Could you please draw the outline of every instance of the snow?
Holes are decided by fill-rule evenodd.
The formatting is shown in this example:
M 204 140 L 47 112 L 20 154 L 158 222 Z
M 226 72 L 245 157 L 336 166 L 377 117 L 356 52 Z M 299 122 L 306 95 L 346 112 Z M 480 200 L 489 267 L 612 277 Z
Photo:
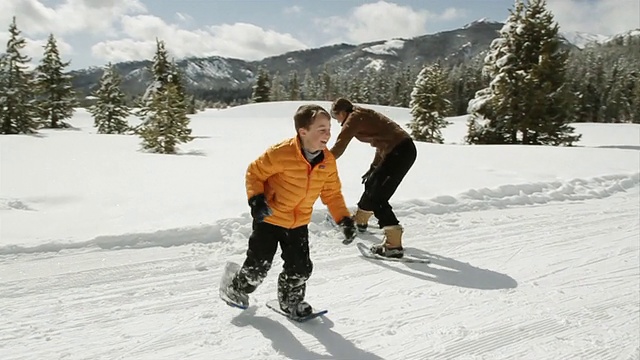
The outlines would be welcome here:
M 402 49 L 404 45 L 405 41 L 401 39 L 392 39 L 384 42 L 385 43 L 370 46 L 362 49 L 363 51 L 378 55 L 390 55 L 397 56 L 395 49 Z
M 453 123 L 443 130 L 445 145 L 418 143 L 418 159 L 391 201 L 405 228 L 406 253 L 432 258 L 432 265 L 369 261 L 360 257 L 355 245 L 342 246 L 340 234 L 324 221 L 326 210 L 319 200 L 310 227 L 310 244 L 314 270 L 307 287 L 307 300 L 316 307 L 330 310 L 324 318 L 303 324 L 291 322 L 263 306 L 276 295 L 276 280 L 282 264 L 278 253 L 267 279 L 251 296 L 252 306 L 244 312 L 227 306 L 218 297 L 217 284 L 226 261 L 242 262 L 251 228 L 244 186 L 245 167 L 270 145 L 293 135 L 293 112 L 302 102 L 277 102 L 201 112 L 192 117 L 194 141 L 181 145 L 178 156 L 141 153 L 140 139 L 132 135 L 97 135 L 90 114 L 79 108 L 69 122 L 75 130 L 44 130 L 37 136 L 0 136 L 0 359 L 467 359 L 476 358 L 509 359 L 607 358 L 636 359 L 640 357 L 640 185 L 640 126 L 631 124 L 573 124 L 584 139 L 574 147 L 463 145 L 467 116 L 446 119 Z M 354 209 L 362 189 L 359 176 L 367 170 L 374 153 L 370 146 L 353 141 L 338 163 L 347 205 Z M 372 106 L 406 126 L 410 119 L 409 108 Z M 368 244 L 381 240 L 375 228 L 373 234 L 362 234 L 359 240 Z M 334 121 L 334 140 L 339 127 Z
M 231 66 L 224 59 L 218 58 L 214 58 L 211 60 L 200 59 L 187 61 L 186 73 L 188 78 L 198 78 L 204 76 L 211 78 L 230 78 L 232 73 Z
M 385 61 L 381 59 L 373 59 L 365 66 L 363 67 L 366 69 L 372 69 L 376 71 L 378 71 L 382 69 L 385 65 Z
M 563 37 L 570 43 L 581 49 L 583 49 L 593 44 L 601 44 L 607 41 L 610 37 L 604 35 L 573 31 L 561 31 L 560 34 Z

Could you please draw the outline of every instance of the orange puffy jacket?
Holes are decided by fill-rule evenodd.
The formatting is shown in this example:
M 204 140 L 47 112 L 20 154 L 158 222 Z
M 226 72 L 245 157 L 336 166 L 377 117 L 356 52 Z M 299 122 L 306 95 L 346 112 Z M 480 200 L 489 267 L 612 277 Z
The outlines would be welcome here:
M 263 220 L 268 223 L 286 228 L 294 228 L 310 223 L 314 203 L 320 196 L 322 201 L 327 207 L 333 219 L 337 222 L 350 215 L 341 191 L 341 184 L 338 174 L 335 158 L 328 149 L 323 150 L 324 158 L 321 162 L 312 167 L 303 155 L 299 138 L 297 136 L 272 146 L 256 160 L 249 165 L 246 175 L 246 187 L 248 199 L 255 195 L 264 194 L 267 202 L 273 213 Z

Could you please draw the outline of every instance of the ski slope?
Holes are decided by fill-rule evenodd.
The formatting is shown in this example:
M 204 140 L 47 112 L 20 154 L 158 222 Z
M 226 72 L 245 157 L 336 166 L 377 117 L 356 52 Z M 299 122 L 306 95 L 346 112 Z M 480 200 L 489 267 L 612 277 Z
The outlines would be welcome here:
M 354 245 L 342 246 L 340 233 L 324 221 L 326 210 L 319 201 L 310 226 L 310 244 L 314 270 L 307 289 L 307 300 L 315 307 L 330 310 L 326 317 L 302 324 L 289 321 L 263 306 L 276 295 L 276 279 L 282 263 L 278 253 L 268 278 L 251 296 L 252 306 L 244 311 L 226 306 L 218 297 L 217 284 L 226 261 L 242 262 L 251 228 L 243 180 L 245 167 L 269 145 L 292 134 L 292 115 L 299 102 L 250 105 L 196 114 L 191 121 L 197 139 L 181 147 L 181 155 L 142 154 L 136 136 L 97 135 L 88 114 L 80 109 L 72 121 L 76 131 L 44 131 L 38 136 L 0 136 L 0 359 L 640 359 L 640 126 L 627 124 L 576 124 L 584 140 L 574 148 L 461 145 L 465 119 L 456 117 L 445 131 L 446 145 L 418 144 L 418 160 L 391 202 L 404 225 L 406 253 L 431 258 L 432 265 L 395 263 L 363 259 Z M 373 148 L 353 142 L 338 163 L 347 202 L 353 208 L 362 190 L 359 179 L 373 157 Z M 404 124 L 410 117 L 407 109 L 375 106 Z M 375 230 L 357 239 L 367 244 L 380 241 L 381 235 Z

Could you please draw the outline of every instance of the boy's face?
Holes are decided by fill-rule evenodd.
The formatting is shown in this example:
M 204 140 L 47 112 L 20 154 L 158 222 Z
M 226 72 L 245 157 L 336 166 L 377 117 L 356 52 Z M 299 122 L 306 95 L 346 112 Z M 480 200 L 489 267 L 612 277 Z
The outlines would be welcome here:
M 326 114 L 318 113 L 308 129 L 303 128 L 299 129 L 299 134 L 304 148 L 308 151 L 313 152 L 325 149 L 327 143 L 331 136 L 330 127 L 331 127 L 330 118 Z

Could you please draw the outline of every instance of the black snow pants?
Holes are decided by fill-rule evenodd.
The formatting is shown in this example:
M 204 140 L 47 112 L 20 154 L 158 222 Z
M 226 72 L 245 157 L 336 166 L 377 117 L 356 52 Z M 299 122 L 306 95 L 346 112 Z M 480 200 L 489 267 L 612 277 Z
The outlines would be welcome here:
M 245 293 L 252 293 L 262 283 L 270 269 L 279 243 L 282 252 L 281 256 L 284 262 L 283 269 L 278 278 L 278 297 L 281 305 L 290 305 L 298 303 L 304 299 L 307 279 L 311 276 L 313 267 L 309 253 L 308 230 L 307 225 L 289 229 L 263 222 L 254 221 L 245 260 L 242 267 L 233 281 L 234 287 Z
M 364 191 L 359 201 L 358 206 L 361 210 L 373 211 L 374 215 L 378 220 L 379 227 L 382 228 L 386 226 L 398 225 L 399 222 L 393 211 L 389 201 L 392 196 L 395 192 L 409 170 L 413 165 L 417 156 L 417 151 L 414 143 L 412 139 L 408 138 L 397 145 L 389 152 L 378 166 L 374 170 L 364 184 Z

